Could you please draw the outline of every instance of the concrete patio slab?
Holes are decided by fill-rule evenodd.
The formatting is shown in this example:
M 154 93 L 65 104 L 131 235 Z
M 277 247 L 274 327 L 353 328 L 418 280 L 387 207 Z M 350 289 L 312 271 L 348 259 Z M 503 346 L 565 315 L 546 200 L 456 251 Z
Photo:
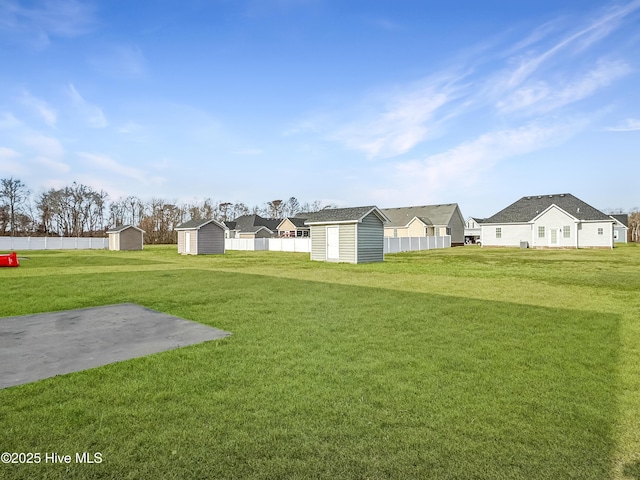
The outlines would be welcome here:
M 59 375 L 87 369 L 228 336 L 230 333 L 177 317 L 159 312 L 134 304 L 120 304 L 107 306 L 21 316 L 0 318 L 0 389 Z

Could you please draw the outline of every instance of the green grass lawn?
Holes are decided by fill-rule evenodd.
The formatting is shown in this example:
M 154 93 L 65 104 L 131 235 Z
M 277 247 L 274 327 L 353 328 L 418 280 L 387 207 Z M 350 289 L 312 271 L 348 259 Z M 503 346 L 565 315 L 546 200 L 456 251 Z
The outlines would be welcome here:
M 547 251 L 466 247 L 386 256 L 384 264 L 353 265 L 310 262 L 307 254 L 268 252 L 229 252 L 223 256 L 180 257 L 173 247 L 149 247 L 141 252 L 75 251 L 26 252 L 19 269 L 0 269 L 0 317 L 129 302 L 233 332 L 231 337 L 16 387 L 0 390 L 0 452 L 101 452 L 103 463 L 90 465 L 0 465 L 0 478 L 279 478 L 588 479 L 640 479 L 640 246 L 629 245 L 610 250 Z

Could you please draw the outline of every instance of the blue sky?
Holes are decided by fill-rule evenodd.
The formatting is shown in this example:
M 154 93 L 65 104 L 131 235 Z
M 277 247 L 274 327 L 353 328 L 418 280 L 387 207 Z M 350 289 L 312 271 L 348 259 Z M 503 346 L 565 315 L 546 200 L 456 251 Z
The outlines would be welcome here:
M 35 193 L 77 181 L 108 192 L 112 199 L 128 195 L 188 201 L 209 198 L 252 205 L 296 195 L 301 202 L 318 200 L 340 206 L 375 205 L 386 207 L 458 202 L 465 216 L 490 216 L 522 196 L 570 192 L 600 209 L 639 207 L 640 129 L 640 0 L 606 1 L 578 0 L 459 1 L 451 2 L 400 0 L 180 0 L 38 1 L 0 0 L 0 177 L 21 178 Z

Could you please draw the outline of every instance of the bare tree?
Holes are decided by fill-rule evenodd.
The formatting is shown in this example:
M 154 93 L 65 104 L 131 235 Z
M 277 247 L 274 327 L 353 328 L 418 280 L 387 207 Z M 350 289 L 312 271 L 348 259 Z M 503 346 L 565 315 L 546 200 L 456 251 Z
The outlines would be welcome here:
M 640 210 L 634 209 L 629 215 L 629 223 L 628 227 L 631 233 L 631 242 L 640 242 Z
M 267 202 L 268 212 L 268 216 L 272 218 L 280 218 L 282 215 L 283 206 L 283 201 L 278 199 L 279 200 L 273 200 L 269 202 Z
M 0 204 L 8 208 L 8 215 L 9 229 L 11 236 L 15 236 L 17 231 L 17 215 L 24 212 L 22 211 L 30 195 L 30 191 L 22 181 L 11 177 L 11 178 L 0 179 Z M 6 223 L 5 230 L 6 232 Z
M 301 207 L 299 202 L 296 197 L 290 197 L 287 201 L 284 207 L 283 212 L 283 216 L 288 217 L 294 217 L 297 213 L 301 212 Z

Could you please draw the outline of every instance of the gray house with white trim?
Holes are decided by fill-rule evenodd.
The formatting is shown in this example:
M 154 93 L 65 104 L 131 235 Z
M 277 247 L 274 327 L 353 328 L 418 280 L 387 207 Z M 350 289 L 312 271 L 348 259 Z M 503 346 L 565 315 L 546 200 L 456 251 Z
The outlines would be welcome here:
M 375 262 L 382 262 L 384 258 L 384 223 L 390 220 L 375 206 L 360 207 L 333 209 L 328 209 L 308 214 L 305 224 L 310 227 L 311 245 L 311 260 L 335 262 L 360 263 Z
M 614 243 L 628 243 L 628 234 L 629 230 L 628 226 L 629 222 L 629 218 L 628 214 L 612 214 L 611 217 L 615 220 L 614 227 Z
M 225 234 L 226 228 L 224 224 L 212 219 L 198 219 L 186 222 L 175 228 L 178 234 L 178 253 L 183 254 L 199 255 L 206 254 L 225 254 Z
M 145 231 L 132 225 L 124 225 L 108 230 L 107 232 L 109 240 L 109 250 L 143 250 L 143 237 Z
M 533 248 L 614 248 L 614 227 L 615 219 L 568 193 L 561 194 L 530 196 L 524 197 L 480 223 L 481 229 L 481 246 L 525 246 Z

